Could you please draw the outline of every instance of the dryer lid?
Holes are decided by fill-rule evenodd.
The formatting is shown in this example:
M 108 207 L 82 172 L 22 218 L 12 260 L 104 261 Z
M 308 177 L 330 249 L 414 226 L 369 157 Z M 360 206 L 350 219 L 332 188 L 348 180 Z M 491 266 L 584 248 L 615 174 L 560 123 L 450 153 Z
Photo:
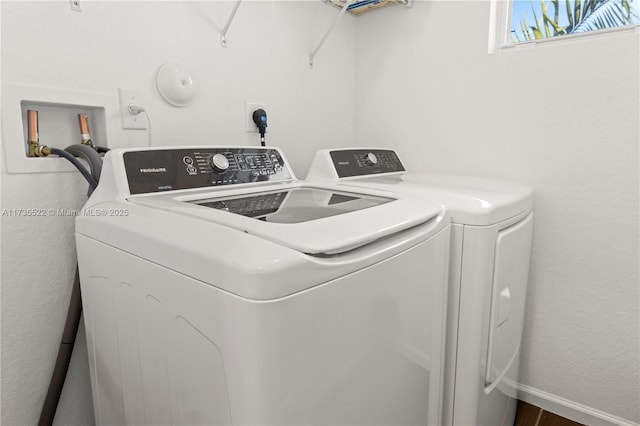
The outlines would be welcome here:
M 533 205 L 533 192 L 530 187 L 516 183 L 492 179 L 464 176 L 442 175 L 406 172 L 404 166 L 394 150 L 371 148 L 348 148 L 342 149 L 321 150 L 317 152 L 307 176 L 307 180 L 318 182 L 339 182 L 345 185 L 366 188 L 377 188 L 390 191 L 410 194 L 442 203 L 447 207 L 453 223 L 480 226 L 490 225 L 506 220 L 531 209 Z

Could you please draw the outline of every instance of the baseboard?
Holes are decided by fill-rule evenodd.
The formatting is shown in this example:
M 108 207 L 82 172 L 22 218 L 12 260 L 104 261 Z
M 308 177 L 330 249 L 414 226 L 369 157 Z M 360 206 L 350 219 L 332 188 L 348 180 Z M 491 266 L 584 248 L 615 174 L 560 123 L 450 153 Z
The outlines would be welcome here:
M 529 386 L 518 384 L 519 399 L 523 401 L 582 424 L 594 426 L 640 426 L 640 424 L 632 422 L 584 405 L 546 392 Z

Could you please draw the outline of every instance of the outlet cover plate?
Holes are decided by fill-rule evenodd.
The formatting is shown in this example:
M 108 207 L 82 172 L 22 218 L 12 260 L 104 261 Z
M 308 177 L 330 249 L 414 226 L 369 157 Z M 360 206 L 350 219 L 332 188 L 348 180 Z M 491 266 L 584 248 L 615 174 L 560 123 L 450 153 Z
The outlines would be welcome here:
M 147 124 L 146 115 L 142 113 L 135 115 L 129 113 L 128 106 L 131 105 L 135 105 L 141 107 L 145 107 L 145 101 L 143 92 L 136 90 L 125 89 L 119 88 L 118 91 L 120 106 L 120 110 L 122 125 L 122 129 L 135 129 L 144 130 L 148 128 Z

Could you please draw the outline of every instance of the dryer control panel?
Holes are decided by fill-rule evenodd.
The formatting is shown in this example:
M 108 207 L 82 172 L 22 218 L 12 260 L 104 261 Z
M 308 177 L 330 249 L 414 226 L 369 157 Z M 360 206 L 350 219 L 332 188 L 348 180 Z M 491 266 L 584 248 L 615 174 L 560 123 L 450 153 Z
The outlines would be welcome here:
M 403 172 L 406 170 L 394 150 L 374 149 L 349 149 L 347 150 L 334 150 L 330 151 L 330 155 L 333 166 L 339 178 L 351 177 L 384 173 L 390 173 Z
M 256 147 L 228 148 L 204 148 L 166 149 L 131 151 L 122 153 L 130 194 L 152 193 L 165 191 L 259 182 L 292 180 L 293 176 L 281 154 L 277 149 Z

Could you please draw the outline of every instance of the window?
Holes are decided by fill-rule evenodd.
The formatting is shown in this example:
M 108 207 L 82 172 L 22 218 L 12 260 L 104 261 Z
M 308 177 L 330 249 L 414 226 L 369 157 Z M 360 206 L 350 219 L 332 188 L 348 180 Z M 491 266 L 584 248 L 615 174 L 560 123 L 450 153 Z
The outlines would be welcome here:
M 490 51 L 495 51 L 501 47 L 509 47 L 525 43 L 577 35 L 597 31 L 617 29 L 640 24 L 640 0 L 494 0 L 492 7 L 492 40 L 490 40 Z

